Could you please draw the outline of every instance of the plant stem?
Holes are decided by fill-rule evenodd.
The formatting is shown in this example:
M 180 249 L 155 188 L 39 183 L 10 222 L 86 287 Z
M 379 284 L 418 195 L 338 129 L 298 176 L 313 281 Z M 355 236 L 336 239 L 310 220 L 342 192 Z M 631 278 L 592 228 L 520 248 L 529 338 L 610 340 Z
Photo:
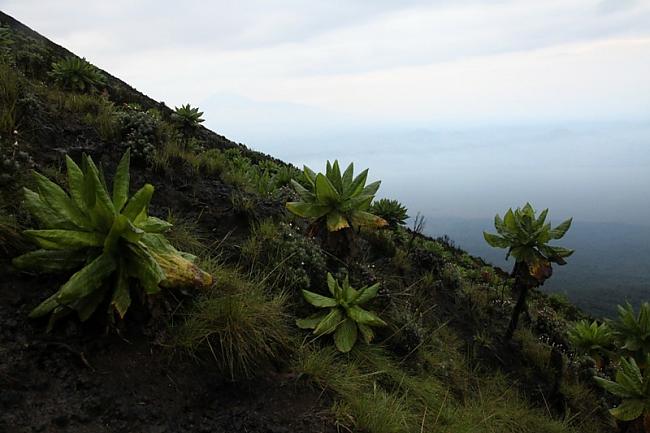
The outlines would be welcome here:
M 524 262 L 516 262 L 511 275 L 515 278 L 514 285 L 515 292 L 520 294 L 513 310 L 510 322 L 504 338 L 507 342 L 512 339 L 515 330 L 516 330 L 520 315 L 525 308 L 527 295 L 529 290 L 529 285 L 525 274 L 528 272 L 528 265 Z

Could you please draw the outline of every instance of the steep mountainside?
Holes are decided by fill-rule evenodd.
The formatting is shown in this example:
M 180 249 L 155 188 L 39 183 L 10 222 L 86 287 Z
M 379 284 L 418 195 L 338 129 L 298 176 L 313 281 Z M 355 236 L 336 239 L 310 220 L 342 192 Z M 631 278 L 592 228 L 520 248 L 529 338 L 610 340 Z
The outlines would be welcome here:
M 593 384 L 591 371 L 568 349 L 566 326 L 584 314 L 561 299 L 533 291 L 519 329 L 511 341 L 503 339 L 516 294 L 508 275 L 440 239 L 432 239 L 397 223 L 391 228 L 350 230 L 344 240 L 319 230 L 286 210 L 285 202 L 298 199 L 289 181 L 307 183 L 298 169 L 199 127 L 183 130 L 172 110 L 142 94 L 104 71 L 97 71 L 106 79 L 92 91 L 66 90 L 51 72 L 53 63 L 74 55 L 0 12 L 0 155 L 5 176 L 0 181 L 0 432 L 359 432 L 378 433 L 451 432 L 611 432 L 617 429 L 604 404 L 605 394 Z M 131 156 L 131 195 L 148 183 L 156 187 L 147 212 L 174 225 L 165 235 L 176 249 L 198 256 L 195 263 L 214 277 L 214 283 L 201 287 L 167 288 L 146 294 L 137 269 L 126 277 L 130 306 L 124 315 L 116 298 L 98 297 L 93 315 L 71 314 L 73 303 L 59 304 L 49 325 L 47 317 L 29 319 L 30 312 L 67 282 L 77 268 L 41 274 L 16 268 L 13 258 L 33 249 L 37 234 L 22 230 L 57 222 L 35 216 L 23 187 L 36 191 L 48 206 L 47 187 L 30 173 L 30 167 L 73 192 L 75 181 L 68 156 L 90 174 L 88 155 L 100 167 L 90 189 L 120 183 L 118 164 L 127 148 Z M 328 296 L 328 274 L 357 288 L 379 284 L 378 294 L 363 305 L 387 325 L 359 328 L 359 340 L 348 353 L 338 353 L 330 335 L 316 336 L 296 325 L 296 320 L 310 316 L 316 309 L 304 299 L 302 289 Z M 182 272 L 187 261 L 176 256 L 172 272 Z M 87 244 L 106 252 L 110 242 Z M 360 341 L 374 331 L 370 345 Z M 133 237 L 143 236 L 137 227 L 130 232 Z M 51 270 L 56 264 L 48 262 L 40 266 Z M 101 290 L 118 290 L 110 284 Z

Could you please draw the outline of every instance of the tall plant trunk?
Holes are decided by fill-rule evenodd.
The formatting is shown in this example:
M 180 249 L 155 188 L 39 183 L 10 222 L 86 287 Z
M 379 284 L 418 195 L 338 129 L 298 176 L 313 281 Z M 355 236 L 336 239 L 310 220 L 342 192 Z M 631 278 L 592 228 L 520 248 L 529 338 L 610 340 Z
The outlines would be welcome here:
M 520 315 L 524 310 L 526 306 L 526 299 L 530 287 L 528 273 L 528 265 L 524 262 L 516 262 L 512 274 L 515 279 L 514 284 L 514 289 L 519 295 L 517 301 L 513 310 L 510 322 L 508 328 L 504 337 L 506 341 L 510 341 L 517 327 Z

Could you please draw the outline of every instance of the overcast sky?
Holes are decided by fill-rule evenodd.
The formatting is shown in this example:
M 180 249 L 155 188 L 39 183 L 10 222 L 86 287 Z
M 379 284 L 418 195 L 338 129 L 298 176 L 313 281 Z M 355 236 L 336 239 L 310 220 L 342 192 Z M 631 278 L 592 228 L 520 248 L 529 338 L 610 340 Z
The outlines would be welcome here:
M 175 105 L 188 101 L 199 104 L 212 96 L 235 99 L 251 105 L 272 101 L 359 120 L 419 123 L 446 123 L 645 118 L 650 110 L 650 0 L 501 0 L 497 1 L 281 0 L 198 1 L 134 0 L 90 1 L 0 0 L 0 9 L 157 99 Z
M 194 1 L 141 0 L 81 1 L 0 0 L 0 9 L 170 107 L 189 102 L 205 111 L 206 125 L 228 137 L 297 164 L 307 163 L 322 170 L 326 158 L 357 162 L 357 167 L 371 167 L 371 176 L 383 179 L 381 194 L 399 198 L 413 210 L 432 216 L 485 217 L 530 200 L 540 208 L 550 206 L 558 217 L 568 215 L 594 221 L 619 221 L 650 225 L 650 0 L 509 0 L 487 1 L 455 0 L 272 0 Z

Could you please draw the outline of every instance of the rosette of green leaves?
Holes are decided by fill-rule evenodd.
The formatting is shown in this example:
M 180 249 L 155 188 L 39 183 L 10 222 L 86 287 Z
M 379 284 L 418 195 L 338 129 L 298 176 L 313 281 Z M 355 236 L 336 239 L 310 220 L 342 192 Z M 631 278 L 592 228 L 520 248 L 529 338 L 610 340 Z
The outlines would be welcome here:
M 381 183 L 377 181 L 366 186 L 368 168 L 357 176 L 353 177 L 354 168 L 352 162 L 341 175 L 338 160 L 331 164 L 328 160 L 326 168 L 326 174 L 316 173 L 305 165 L 303 172 L 307 189 L 296 181 L 292 179 L 292 184 L 301 201 L 289 202 L 285 205 L 289 211 L 301 217 L 313 219 L 317 222 L 324 222 L 328 230 L 332 232 L 351 227 L 360 227 L 364 226 L 375 227 L 385 226 L 387 222 L 383 219 L 369 212 L 370 205 Z
M 68 57 L 52 64 L 52 68 L 50 75 L 58 85 L 64 89 L 83 92 L 91 91 L 105 84 L 106 80 L 104 76 L 96 67 L 85 60 L 85 58 L 72 57 Z
M 383 198 L 371 204 L 371 212 L 387 221 L 389 226 L 394 229 L 401 225 L 404 225 L 409 216 L 408 216 L 406 207 L 402 205 L 399 201 Z
M 569 340 L 576 351 L 587 355 L 593 358 L 598 364 L 602 364 L 602 356 L 610 354 L 615 339 L 612 329 L 605 323 L 598 324 L 597 320 L 590 323 L 586 320 L 581 320 L 575 324 L 575 326 L 568 331 Z
M 180 107 L 175 107 L 175 110 L 172 116 L 173 120 L 178 123 L 181 128 L 188 129 L 194 128 L 204 121 L 202 117 L 204 113 L 199 111 L 199 107 L 193 107 L 189 104 L 185 104 Z
M 158 293 L 161 286 L 210 286 L 213 278 L 192 263 L 192 257 L 176 250 L 163 235 L 172 225 L 148 214 L 148 206 L 155 188 L 148 183 L 129 198 L 129 168 L 130 154 L 128 150 L 119 163 L 114 180 L 112 195 L 109 195 L 104 178 L 90 157 L 84 155 L 81 169 L 70 157 L 66 157 L 69 194 L 41 174 L 34 172 L 36 191 L 25 188 L 25 205 L 43 229 L 27 230 L 23 234 L 41 248 L 15 258 L 13 262 L 16 267 L 45 273 L 77 270 L 60 289 L 31 312 L 30 317 L 37 318 L 51 313 L 50 326 L 59 318 L 75 310 L 82 321 L 86 321 L 106 298 L 110 298 L 109 311 L 115 311 L 123 318 L 131 303 L 131 291 L 136 280 L 147 295 Z
M 313 333 L 318 336 L 333 334 L 336 347 L 341 352 L 349 352 L 355 344 L 360 333 L 362 338 L 368 345 L 373 340 L 374 336 L 373 326 L 386 326 L 385 322 L 374 313 L 360 307 L 376 297 L 379 287 L 379 283 L 364 287 L 358 290 L 350 286 L 347 276 L 341 285 L 328 273 L 327 278 L 328 287 L 332 297 L 328 297 L 305 290 L 302 291 L 305 299 L 315 307 L 326 309 L 326 312 L 319 312 L 307 318 L 297 320 L 296 324 L 302 329 L 314 329 Z
M 554 228 L 546 220 L 548 213 L 548 209 L 542 211 L 538 217 L 532 206 L 528 202 L 526 205 L 515 210 L 509 209 L 502 219 L 499 215 L 495 216 L 494 224 L 498 234 L 484 233 L 484 238 L 489 245 L 496 248 L 507 248 L 506 260 L 512 255 L 517 262 L 525 262 L 531 270 L 531 275 L 542 281 L 548 276 L 545 272 L 551 262 L 562 265 L 566 264 L 565 258 L 570 256 L 575 251 L 562 247 L 549 245 L 549 241 L 561 239 L 571 227 L 572 219 L 568 219 Z
M 614 331 L 623 349 L 635 357 L 639 363 L 645 362 L 647 356 L 650 356 L 650 303 L 646 302 L 640 306 L 638 316 L 629 302 L 624 306 L 618 306 L 618 310 L 619 316 L 617 321 L 609 322 Z
M 646 427 L 650 426 L 650 369 L 646 368 L 643 372 L 633 358 L 628 359 L 622 358 L 620 367 L 616 374 L 615 382 L 599 377 L 595 377 L 596 382 L 606 390 L 622 399 L 620 405 L 610 410 L 610 413 L 616 418 L 623 421 L 632 421 L 643 416 L 645 421 Z M 650 363 L 650 356 L 646 359 L 646 363 Z

